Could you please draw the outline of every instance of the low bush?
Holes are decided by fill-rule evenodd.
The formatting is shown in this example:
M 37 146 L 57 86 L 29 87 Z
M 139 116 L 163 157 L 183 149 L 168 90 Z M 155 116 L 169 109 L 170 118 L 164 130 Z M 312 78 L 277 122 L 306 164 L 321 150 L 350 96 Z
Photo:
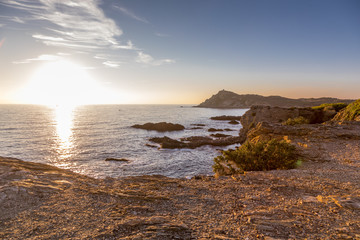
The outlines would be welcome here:
M 283 125 L 290 125 L 294 126 L 292 125 L 304 124 L 308 124 L 309 122 L 310 121 L 302 116 L 300 116 L 295 118 L 290 118 L 284 122 L 283 121 Z
M 326 104 L 322 104 L 319 106 L 312 107 L 313 109 L 326 110 L 333 109 L 337 112 L 346 107 L 349 104 L 343 103 L 324 103 Z
M 261 171 L 279 169 L 288 169 L 295 168 L 297 164 L 298 158 L 295 147 L 287 142 L 272 139 L 272 140 L 263 142 L 253 143 L 247 141 L 241 146 L 235 150 L 231 150 L 223 151 L 221 155 L 215 158 L 213 168 L 214 172 L 218 175 L 224 175 L 238 173 L 242 173 L 245 171 Z

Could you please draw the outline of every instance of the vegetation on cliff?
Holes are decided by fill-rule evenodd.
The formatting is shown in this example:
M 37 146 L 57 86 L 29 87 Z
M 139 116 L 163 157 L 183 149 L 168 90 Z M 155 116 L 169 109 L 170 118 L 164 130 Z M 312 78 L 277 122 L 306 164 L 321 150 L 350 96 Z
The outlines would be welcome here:
M 294 146 L 284 141 L 272 139 L 273 140 L 252 143 L 248 141 L 235 150 L 231 150 L 223 151 L 221 155 L 215 158 L 213 168 L 217 175 L 224 175 L 238 173 L 242 173 L 245 171 L 260 171 L 280 169 L 288 169 L 295 168 L 298 157 Z
M 333 120 L 340 121 L 360 121 L 360 99 L 358 100 L 353 102 L 343 109 L 335 116 Z
M 308 124 L 309 122 L 310 121 L 302 116 L 300 116 L 295 118 L 290 118 L 283 122 L 283 125 L 290 125 L 292 126 L 300 124 Z
M 347 106 L 349 105 L 346 103 L 323 103 L 325 104 L 320 104 L 322 105 L 311 107 L 316 110 L 318 109 L 319 110 L 336 110 L 334 111 L 338 112 Z

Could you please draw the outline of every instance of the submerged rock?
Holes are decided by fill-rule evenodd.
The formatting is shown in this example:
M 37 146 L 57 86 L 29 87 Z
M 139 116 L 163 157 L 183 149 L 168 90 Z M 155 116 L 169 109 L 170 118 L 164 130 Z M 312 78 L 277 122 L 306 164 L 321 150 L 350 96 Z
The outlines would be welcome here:
M 149 130 L 153 130 L 161 132 L 170 131 L 180 131 L 185 129 L 185 127 L 183 125 L 170 123 L 164 122 L 161 122 L 157 123 L 149 123 L 141 124 L 143 125 L 137 124 L 130 127 L 141 129 Z
M 236 125 L 240 123 L 239 122 L 235 120 L 232 120 L 227 123 L 232 124 Z
M 211 134 L 209 135 L 216 138 L 220 138 L 232 136 L 227 134 L 215 133 L 217 134 Z
M 130 161 L 130 160 L 123 158 L 106 158 L 105 161 L 115 161 L 126 162 Z
M 218 116 L 212 117 L 209 119 L 214 120 L 240 120 L 241 116 L 231 116 L 221 115 L 223 116 Z
M 221 129 L 210 128 L 209 127 L 208 132 L 210 132 L 223 131 L 225 130 Z
M 166 137 L 157 137 L 149 139 L 152 143 L 153 142 L 160 144 L 161 148 L 175 149 L 176 148 L 188 148 L 192 149 L 206 145 L 217 146 L 226 146 L 235 144 L 240 143 L 240 137 L 236 136 L 232 136 L 224 137 L 216 139 L 212 139 L 211 137 L 201 136 L 194 136 L 180 139 L 181 141 L 176 140 L 165 136 Z

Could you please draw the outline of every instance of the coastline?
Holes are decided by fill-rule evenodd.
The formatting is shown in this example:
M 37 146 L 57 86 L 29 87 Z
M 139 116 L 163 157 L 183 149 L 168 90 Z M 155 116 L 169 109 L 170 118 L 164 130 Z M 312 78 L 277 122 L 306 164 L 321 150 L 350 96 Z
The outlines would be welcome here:
M 360 125 L 358 121 L 329 121 L 337 113 L 331 110 L 318 110 L 289 108 L 252 107 L 241 119 L 242 129 L 239 136 L 248 141 L 259 141 L 269 139 L 280 139 L 285 140 L 295 146 L 303 158 L 301 165 L 296 169 L 246 172 L 216 178 L 212 176 L 196 176 L 190 179 L 165 177 L 160 175 L 149 175 L 129 177 L 97 179 L 52 166 L 9 158 L 0 157 L 0 239 L 62 239 L 66 238 L 87 239 L 276 239 L 360 239 Z M 305 116 L 310 119 L 309 123 L 290 125 L 282 123 L 289 115 L 294 119 L 299 116 Z M 350 104 L 341 114 L 345 116 L 347 110 L 353 109 Z
M 177 179 L 160 176 L 144 176 L 117 178 L 96 179 L 51 166 L 8 158 L 0 158 L 1 180 L 1 208 L 0 238 L 10 239 L 35 238 L 39 239 L 58 238 L 124 239 L 278 239 L 320 238 L 325 239 L 341 238 L 359 239 L 360 185 L 360 147 L 357 141 L 346 139 L 338 140 L 330 139 L 320 144 L 330 147 L 320 157 L 327 161 L 306 161 L 299 169 L 258 172 L 248 172 L 244 175 L 237 175 L 230 177 L 198 177 L 190 179 Z

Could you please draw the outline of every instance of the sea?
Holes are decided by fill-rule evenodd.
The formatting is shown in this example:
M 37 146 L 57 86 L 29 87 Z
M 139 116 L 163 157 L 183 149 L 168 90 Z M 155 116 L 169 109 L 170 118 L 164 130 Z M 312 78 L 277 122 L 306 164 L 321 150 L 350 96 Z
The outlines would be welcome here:
M 149 138 L 166 136 L 176 139 L 192 136 L 209 136 L 208 128 L 229 128 L 233 130 L 224 133 L 237 136 L 242 125 L 232 125 L 225 121 L 210 120 L 210 117 L 224 115 L 242 116 L 248 109 L 220 109 L 198 108 L 188 105 L 103 105 L 63 106 L 21 105 L 0 105 L 0 156 L 17 158 L 22 160 L 48 164 L 97 178 L 149 175 L 162 175 L 175 178 L 190 178 L 196 175 L 213 175 L 212 168 L 214 157 L 220 155 L 219 150 L 234 148 L 238 145 L 224 147 L 204 146 L 194 149 L 162 149 L 146 146 L 149 142 Z M 133 124 L 143 124 L 149 122 L 165 122 L 181 124 L 185 126 L 185 130 L 173 132 L 158 132 L 132 128 Z M 105 161 L 106 158 L 124 158 L 130 160 L 127 162 Z M 199 129 L 193 129 L 197 123 L 206 125 Z

